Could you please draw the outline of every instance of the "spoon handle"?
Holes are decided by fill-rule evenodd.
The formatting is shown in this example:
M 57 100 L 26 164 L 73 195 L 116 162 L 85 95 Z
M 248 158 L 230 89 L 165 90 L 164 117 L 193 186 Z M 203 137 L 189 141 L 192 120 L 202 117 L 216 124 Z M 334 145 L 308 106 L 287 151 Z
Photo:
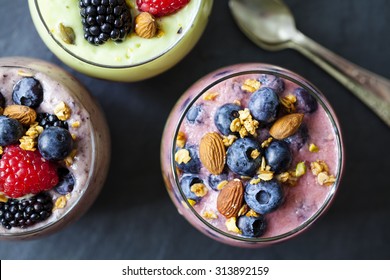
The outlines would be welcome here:
M 290 48 L 291 47 L 297 50 L 321 67 L 336 79 L 353 93 L 364 103 L 370 108 L 390 127 L 390 81 L 380 76 L 358 66 L 337 55 L 304 35 L 300 32 L 298 32 L 291 42 Z

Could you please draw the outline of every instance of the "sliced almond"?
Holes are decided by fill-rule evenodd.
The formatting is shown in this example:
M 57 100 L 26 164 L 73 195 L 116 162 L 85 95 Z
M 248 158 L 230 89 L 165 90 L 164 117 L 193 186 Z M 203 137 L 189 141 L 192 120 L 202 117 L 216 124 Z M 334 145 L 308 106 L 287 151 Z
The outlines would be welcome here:
M 233 180 L 228 183 L 220 192 L 217 199 L 217 208 L 220 213 L 227 218 L 236 217 L 241 208 L 243 203 L 244 189 L 241 181 L 237 181 Z
M 36 120 L 37 114 L 35 110 L 27 106 L 21 105 L 8 105 L 4 110 L 3 114 L 8 117 L 18 120 L 21 124 L 26 125 L 26 126 L 31 124 Z
M 199 147 L 199 156 L 202 163 L 208 170 L 212 174 L 216 175 L 221 174 L 225 166 L 226 154 L 225 148 L 222 137 L 216 132 L 211 132 L 213 133 L 208 133 L 203 136 L 200 142 Z
M 288 137 L 292 135 L 297 131 L 301 124 L 304 116 L 304 114 L 299 113 L 295 113 L 293 114 L 289 114 L 282 117 L 275 122 L 272 126 L 269 132 L 272 137 L 276 139 L 281 140 Z

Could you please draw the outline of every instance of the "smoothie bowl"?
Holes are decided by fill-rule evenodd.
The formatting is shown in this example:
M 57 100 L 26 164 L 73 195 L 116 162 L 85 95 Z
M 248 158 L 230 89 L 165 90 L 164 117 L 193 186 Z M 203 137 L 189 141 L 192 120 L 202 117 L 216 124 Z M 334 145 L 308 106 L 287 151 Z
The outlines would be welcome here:
M 343 168 L 343 148 L 339 125 L 334 113 L 324 96 L 305 79 L 290 71 L 271 65 L 253 63 L 235 65 L 218 70 L 204 77 L 188 89 L 176 104 L 167 121 L 162 140 L 161 151 L 162 172 L 167 189 L 179 212 L 194 226 L 205 234 L 217 240 L 231 245 L 245 247 L 259 247 L 287 240 L 308 228 L 330 205 L 338 188 Z
M 81 216 L 91 205 L 97 196 L 105 180 L 110 160 L 110 141 L 108 128 L 103 113 L 85 88 L 69 74 L 56 66 L 40 60 L 20 57 L 0 58 L 0 213 L 0 239 L 8 239 L 17 240 L 38 237 L 57 231 L 65 225 Z
M 131 0 L 50 0 L 29 0 L 30 13 L 39 34 L 49 49 L 65 63 L 79 71 L 88 75 L 104 79 L 119 81 L 135 81 L 145 79 L 161 73 L 170 68 L 182 59 L 194 46 L 199 39 L 205 28 L 212 5 L 213 0 L 179 0 L 169 1 Z

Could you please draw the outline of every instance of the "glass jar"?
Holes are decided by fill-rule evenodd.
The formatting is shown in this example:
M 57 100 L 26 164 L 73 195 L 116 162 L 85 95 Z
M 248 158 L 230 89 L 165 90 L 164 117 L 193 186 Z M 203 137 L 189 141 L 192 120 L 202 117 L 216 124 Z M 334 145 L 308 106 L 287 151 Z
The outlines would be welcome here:
M 50 185 L 40 185 L 39 190 L 46 194 L 38 200 L 37 188 L 28 187 L 27 193 L 16 195 L 9 191 L 5 191 L 5 186 L 1 186 L 0 193 L 0 208 L 1 212 L 0 239 L 17 240 L 40 237 L 57 231 L 78 218 L 91 206 L 103 186 L 109 166 L 110 158 L 110 139 L 108 127 L 102 111 L 88 91 L 72 76 L 55 65 L 41 60 L 23 57 L 5 57 L 0 59 L 0 83 L 1 93 L 5 100 L 4 115 L 21 121 L 15 111 L 23 107 L 9 107 L 19 103 L 15 102 L 14 93 L 17 84 L 23 80 L 27 82 L 22 90 L 26 90 L 30 81 L 38 81 L 38 87 L 43 90 L 43 101 L 37 106 L 28 107 L 30 113 L 34 111 L 38 117 L 32 117 L 30 123 L 23 123 L 23 136 L 9 145 L 2 146 L 2 156 L 0 164 L 2 184 L 13 175 L 3 173 L 5 166 L 10 163 L 5 156 L 11 148 L 16 149 L 28 159 L 27 154 L 35 154 L 36 161 L 47 167 L 33 164 L 29 170 L 49 170 L 38 174 L 39 182 L 50 179 Z M 48 152 L 47 148 L 40 138 L 46 130 L 59 126 L 61 129 L 55 130 L 61 143 L 66 143 L 72 137 L 70 149 L 62 157 L 53 158 L 55 154 L 50 152 L 43 158 L 41 151 Z M 24 177 L 24 167 L 13 171 L 19 176 Z M 33 186 L 32 179 L 26 176 L 26 185 Z M 55 171 L 56 180 L 52 178 Z M 46 138 L 54 142 L 54 138 Z M 26 164 L 25 160 L 19 159 Z M 13 204 L 15 209 L 11 210 Z M 19 161 L 18 165 L 23 166 Z
M 169 195 L 180 213 L 196 228 L 215 240 L 231 245 L 243 247 L 260 247 L 287 240 L 303 232 L 321 216 L 333 201 L 341 179 L 344 161 L 344 152 L 339 124 L 334 112 L 329 103 L 321 92 L 308 81 L 295 73 L 276 66 L 258 63 L 244 63 L 223 68 L 209 74 L 192 85 L 180 98 L 172 110 L 166 124 L 161 143 L 161 155 L 162 173 Z M 261 117 L 273 99 L 258 97 L 262 94 L 276 95 L 278 105 L 274 116 L 268 119 Z M 278 166 L 278 160 L 286 162 L 286 158 L 280 150 L 286 148 L 291 161 L 283 167 Z M 240 108 L 220 110 L 227 103 Z M 245 164 L 254 165 L 252 171 L 243 171 Z M 232 129 L 232 123 L 238 123 L 238 130 Z M 223 131 L 223 127 L 231 130 L 227 133 Z M 258 147 L 249 149 L 246 145 Z
M 48 48 L 64 63 L 82 73 L 99 78 L 117 81 L 136 81 L 146 79 L 162 73 L 175 65 L 192 49 L 199 39 L 206 26 L 213 2 L 212 0 L 192 0 L 183 8 L 174 14 L 162 17 L 156 19 L 159 31 L 152 39 L 146 39 L 136 35 L 133 30 L 122 42 L 118 43 L 109 40 L 102 45 L 97 46 L 89 44 L 84 38 L 78 1 L 69 1 L 55 0 L 51 1 L 37 0 L 29 0 L 30 12 L 37 31 Z M 66 43 L 62 38 L 60 25 L 72 29 L 75 35 L 74 43 Z M 126 2 L 130 8 L 133 20 L 138 13 L 135 0 L 130 0 Z

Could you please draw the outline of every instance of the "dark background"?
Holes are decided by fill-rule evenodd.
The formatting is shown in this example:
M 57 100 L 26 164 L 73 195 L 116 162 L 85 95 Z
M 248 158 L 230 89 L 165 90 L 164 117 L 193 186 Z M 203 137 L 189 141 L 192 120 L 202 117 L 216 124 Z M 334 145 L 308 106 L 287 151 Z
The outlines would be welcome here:
M 390 259 L 390 129 L 348 91 L 315 65 L 293 50 L 288 50 L 272 53 L 260 49 L 250 42 L 238 29 L 232 19 L 226 1 L 216 0 L 213 9 L 209 24 L 201 40 L 185 59 L 166 73 L 146 81 L 134 83 L 118 83 L 99 80 L 77 73 L 65 66 L 44 45 L 35 30 L 30 18 L 27 1 L 1 1 L 0 12 L 0 50 L 2 56 L 22 55 L 44 59 L 64 67 L 80 79 L 98 100 L 104 109 L 111 130 L 112 142 L 112 160 L 108 178 L 102 192 L 93 206 L 81 219 L 54 235 L 38 240 L 18 242 L 0 242 L 0 259 Z M 165 120 L 176 100 L 190 85 L 205 74 L 223 66 L 241 62 L 267 62 L 290 69 L 305 77 L 322 90 L 333 105 L 341 123 L 346 149 L 346 167 L 343 180 L 334 203 L 329 211 L 307 231 L 298 237 L 287 242 L 263 249 L 244 249 L 231 247 L 207 238 L 189 225 L 177 212 L 166 192 L 161 175 L 159 158 L 160 140 Z M 306 35 L 349 60 L 390 79 L 390 1 L 321 0 L 309 1 L 287 0 L 295 16 L 298 28 Z

